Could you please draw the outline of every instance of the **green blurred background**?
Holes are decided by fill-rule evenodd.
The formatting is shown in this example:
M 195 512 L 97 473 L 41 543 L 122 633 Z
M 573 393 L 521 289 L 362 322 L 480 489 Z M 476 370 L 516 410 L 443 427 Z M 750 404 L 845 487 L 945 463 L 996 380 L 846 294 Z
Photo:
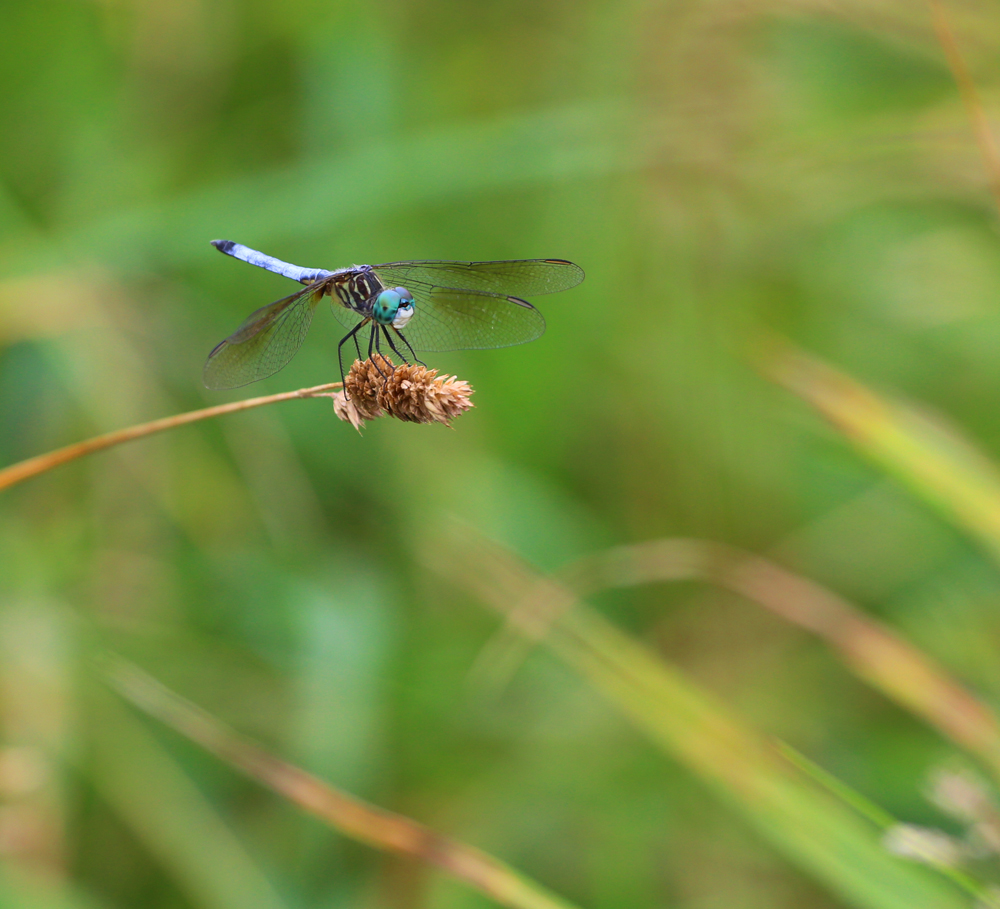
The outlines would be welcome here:
M 0 497 L 0 857 L 9 905 L 165 909 L 488 906 L 486 898 L 420 866 L 354 844 L 113 699 L 94 676 L 92 654 L 112 648 L 294 763 L 354 793 L 490 851 L 582 906 L 698 909 L 845 905 L 770 846 L 686 770 L 662 755 L 574 674 L 538 651 L 501 684 L 477 687 L 475 668 L 499 621 L 447 571 L 455 534 L 492 539 L 544 571 L 612 545 L 673 536 L 709 538 L 762 553 L 834 589 L 895 628 L 992 701 L 1000 697 L 1000 576 L 975 544 L 859 455 L 799 400 L 761 376 L 753 363 L 759 333 L 777 330 L 866 384 L 944 413 L 989 454 L 1000 453 L 1000 243 L 985 168 L 925 6 L 898 2 L 789 3 L 409 0 L 403 2 L 41 0 L 0 6 L 0 465 L 135 422 L 242 396 L 206 392 L 199 379 L 205 354 L 252 310 L 290 291 L 285 280 L 218 255 L 207 241 L 226 237 L 309 267 L 415 259 L 572 258 L 588 272 L 579 289 L 537 301 L 549 324 L 543 339 L 516 349 L 435 354 L 430 364 L 474 383 L 476 407 L 449 429 L 378 420 L 359 435 L 322 401 L 298 401 L 190 427 L 74 463 Z M 851 676 L 825 646 L 733 595 L 692 583 L 607 594 L 595 605 L 767 735 L 779 736 L 903 820 L 949 828 L 923 794 L 927 771 L 954 758 L 952 745 Z M 949 10 L 987 110 L 996 110 L 1000 17 L 969 3 Z M 256 395 L 336 380 L 339 325 L 322 309 L 302 350 L 285 371 L 247 391 Z

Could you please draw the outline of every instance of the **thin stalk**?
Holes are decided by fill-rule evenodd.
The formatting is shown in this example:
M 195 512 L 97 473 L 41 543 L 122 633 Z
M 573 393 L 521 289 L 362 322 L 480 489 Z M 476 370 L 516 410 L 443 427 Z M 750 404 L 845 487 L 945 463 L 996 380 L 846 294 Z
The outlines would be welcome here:
M 446 572 L 514 622 L 515 629 L 533 641 L 539 639 L 577 674 L 586 679 L 655 743 L 705 781 L 741 813 L 771 844 L 850 905 L 870 909 L 911 909 L 916 906 L 959 907 L 969 903 L 951 887 L 954 883 L 981 897 L 984 891 L 976 882 L 953 876 L 948 882 L 889 853 L 881 842 L 882 831 L 841 801 L 841 793 L 831 793 L 779 754 L 770 738 L 750 726 L 676 668 L 587 608 L 571 591 L 551 578 L 543 578 L 510 554 L 486 542 L 466 542 L 466 548 L 447 547 Z M 543 592 L 555 601 L 536 613 L 516 608 L 534 594 L 540 604 Z M 430 565 L 442 565 L 439 553 L 424 551 Z M 553 616 L 556 620 L 544 624 L 538 619 Z
M 974 82 L 962 56 L 944 9 L 939 0 L 929 0 L 929 4 L 934 30 L 945 54 L 948 64 L 961 95 L 971 121 L 986 169 L 991 190 L 997 203 L 1000 208 L 1000 153 Z
M 373 806 L 276 757 L 236 733 L 199 707 L 195 706 L 125 660 L 113 656 L 104 663 L 111 685 L 129 702 L 251 778 L 264 785 L 351 838 L 374 847 L 410 857 L 443 870 L 511 909 L 576 909 L 572 905 L 499 860 L 468 845 L 443 836 L 410 818 Z
M 260 397 L 243 400 L 178 414 L 104 434 L 16 463 L 0 470 L 0 491 L 73 460 L 124 443 L 199 421 L 275 403 L 296 399 L 329 396 L 333 391 L 342 387 L 342 383 L 338 382 Z
M 847 601 L 819 585 L 763 559 L 721 544 L 685 539 L 665 539 L 615 548 L 579 561 L 560 573 L 575 597 L 587 597 L 604 589 L 659 582 L 700 579 L 730 590 L 766 608 L 779 617 L 825 639 L 851 671 L 961 747 L 976 755 L 1000 780 L 1000 718 L 987 703 L 979 699 L 944 668 L 890 628 L 872 620 Z M 518 607 L 536 613 L 535 622 L 556 620 L 557 614 L 539 615 L 538 594 Z M 539 591 L 545 595 L 546 580 Z

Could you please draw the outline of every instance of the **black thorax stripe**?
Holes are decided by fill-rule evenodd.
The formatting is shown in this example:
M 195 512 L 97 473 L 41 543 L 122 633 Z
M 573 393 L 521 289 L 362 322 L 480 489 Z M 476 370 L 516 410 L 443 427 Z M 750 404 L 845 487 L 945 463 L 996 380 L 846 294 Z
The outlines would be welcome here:
M 332 278 L 333 288 L 340 302 L 347 308 L 366 313 L 370 311 L 372 299 L 385 288 L 373 272 L 367 266 L 362 269 L 347 271 L 341 274 L 335 274 Z

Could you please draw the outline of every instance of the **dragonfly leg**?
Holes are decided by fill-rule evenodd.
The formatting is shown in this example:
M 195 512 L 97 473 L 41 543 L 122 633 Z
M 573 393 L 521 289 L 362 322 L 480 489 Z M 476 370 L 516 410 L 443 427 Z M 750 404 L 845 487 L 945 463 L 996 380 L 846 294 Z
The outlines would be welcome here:
M 395 328 L 392 329 L 396 333 L 406 346 L 415 362 L 425 367 L 428 365 L 418 358 L 409 342 L 402 332 Z M 393 349 L 405 360 L 407 359 L 393 346 Z
M 378 347 L 379 326 L 373 322 L 369 340 L 368 351 L 368 359 L 374 366 L 384 381 L 387 377 L 382 371 L 377 362 L 373 357 L 373 351 L 381 353 Z
M 384 332 L 386 340 L 391 348 L 403 361 L 409 365 L 409 360 L 407 360 L 406 356 L 399 351 L 395 345 L 389 332 L 388 327 L 383 325 L 381 330 Z
M 358 352 L 358 359 L 360 359 L 360 348 L 357 339 L 357 333 L 369 320 L 365 319 L 356 326 L 346 335 L 342 339 L 338 345 L 338 358 L 342 380 L 342 384 L 345 384 L 345 376 L 342 357 L 342 348 L 344 344 L 349 338 L 353 338 Z M 347 395 L 345 386 L 345 396 Z
M 380 341 L 381 331 L 385 333 L 388 340 L 388 333 L 384 325 L 373 322 L 372 333 L 376 352 L 384 359 L 384 355 L 381 349 L 381 345 Z M 377 362 L 373 361 L 380 374 L 386 381 L 395 372 L 395 365 L 391 368 L 388 376 L 385 375 L 379 367 Z M 396 351 L 401 358 L 403 356 Z M 391 348 L 395 351 L 395 347 Z M 390 347 L 392 347 L 391 340 Z

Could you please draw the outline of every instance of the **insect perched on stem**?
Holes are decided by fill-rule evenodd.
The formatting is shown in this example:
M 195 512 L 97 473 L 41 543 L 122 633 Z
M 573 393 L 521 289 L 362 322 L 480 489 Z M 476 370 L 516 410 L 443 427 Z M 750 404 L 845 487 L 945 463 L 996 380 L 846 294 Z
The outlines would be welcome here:
M 315 309 L 324 296 L 330 296 L 335 317 L 349 330 L 338 346 L 338 359 L 343 380 L 343 347 L 350 339 L 360 360 L 365 341 L 369 360 L 385 344 L 405 362 L 420 362 L 415 352 L 499 348 L 534 340 L 545 331 L 544 317 L 528 302 L 513 294 L 540 295 L 569 289 L 583 281 L 584 271 L 572 262 L 558 259 L 512 260 L 477 262 L 415 261 L 355 266 L 332 271 L 295 266 L 231 241 L 215 240 L 211 243 L 223 253 L 304 284 L 306 288 L 251 313 L 240 327 L 211 351 L 203 369 L 205 386 L 214 389 L 236 388 L 269 377 L 287 365 L 302 344 L 310 326 Z

